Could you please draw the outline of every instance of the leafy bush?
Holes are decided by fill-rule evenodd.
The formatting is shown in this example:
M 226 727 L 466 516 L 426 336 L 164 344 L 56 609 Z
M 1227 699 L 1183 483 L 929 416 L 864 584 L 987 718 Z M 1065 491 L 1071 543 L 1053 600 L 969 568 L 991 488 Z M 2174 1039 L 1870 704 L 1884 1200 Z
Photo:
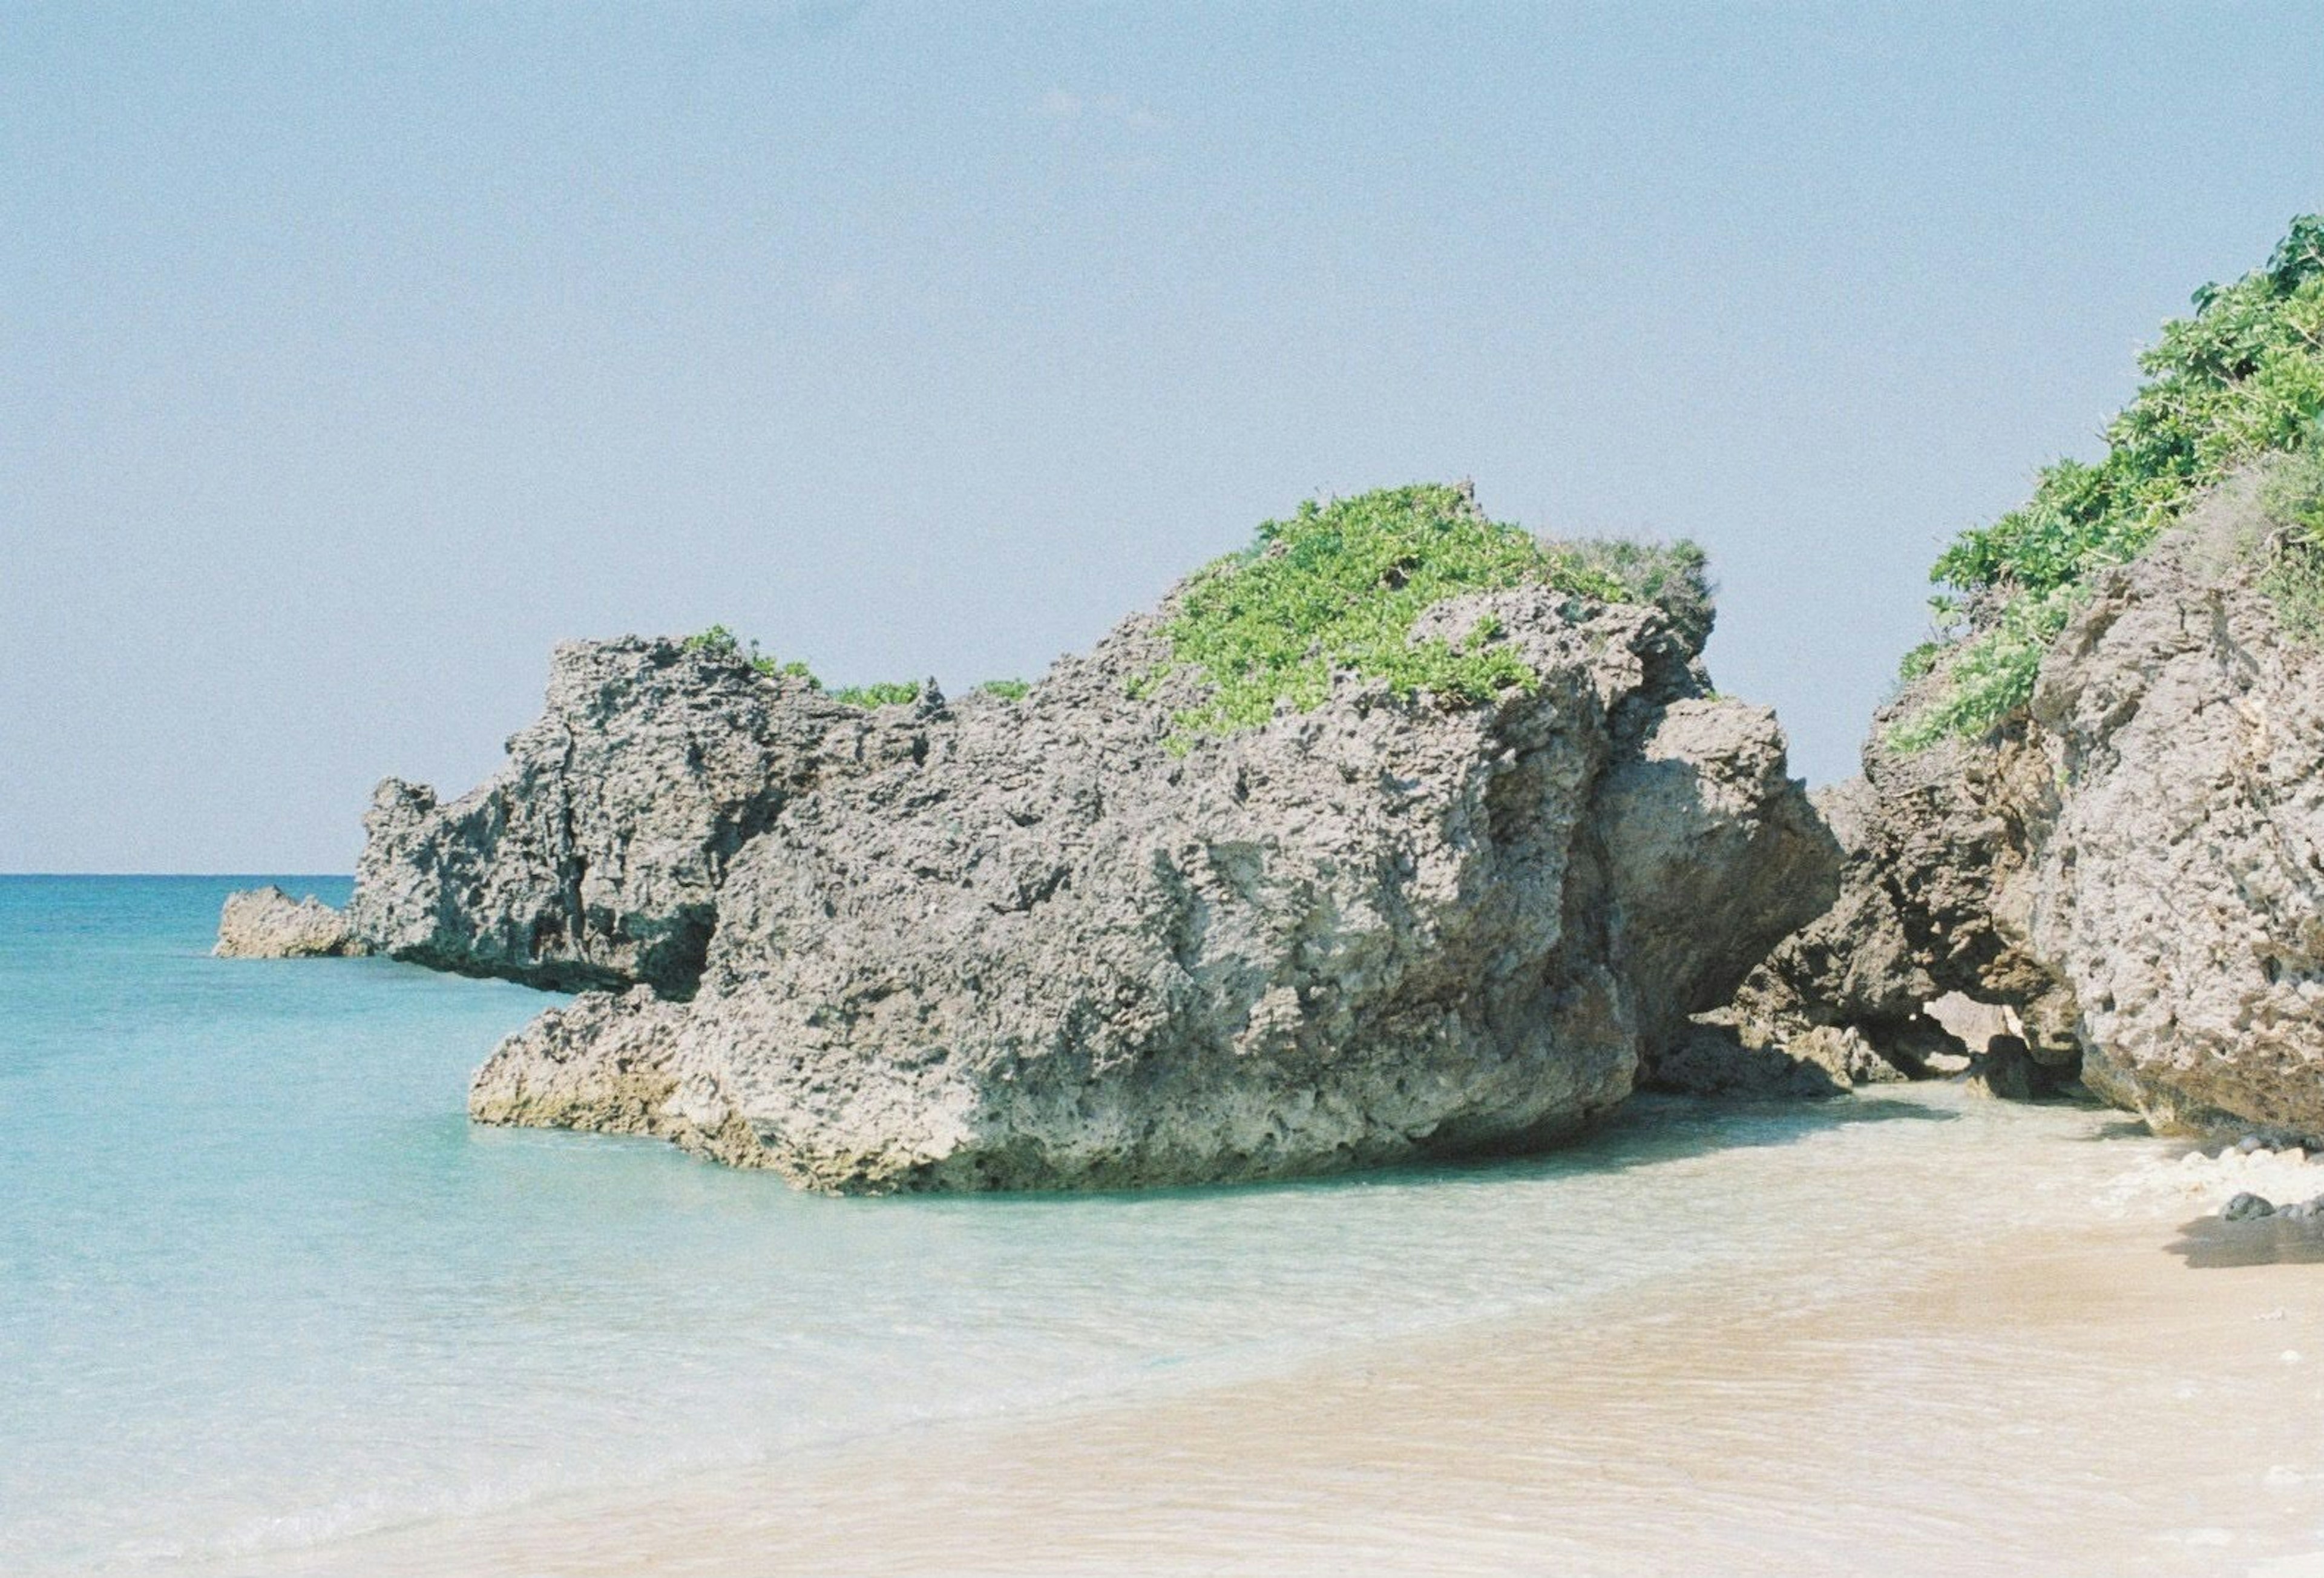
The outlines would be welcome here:
M 2078 589 L 2067 588 L 2045 596 L 2021 598 L 2005 606 L 1997 623 L 1954 649 L 1946 657 L 1945 694 L 1891 729 L 1887 739 L 1894 747 L 1909 752 L 1924 749 L 1947 737 L 1979 734 L 2031 698 L 2043 651 L 2062 628 L 2080 598 Z
M 1189 671 L 1208 687 L 1207 698 L 1176 715 L 1174 744 L 1183 750 L 1198 735 L 1226 734 L 1267 721 L 1280 702 L 1307 711 L 1326 699 L 1335 669 L 1382 679 L 1400 697 L 1426 691 L 1453 703 L 1478 702 L 1502 691 L 1530 689 L 1538 678 L 1487 620 L 1456 645 L 1443 639 L 1411 640 L 1412 625 L 1425 610 L 1454 595 L 1539 582 L 1574 596 L 1609 602 L 1651 600 L 1646 587 L 1709 604 L 1700 550 L 1689 545 L 1656 551 L 1544 543 L 1518 528 L 1486 519 L 1462 487 L 1419 484 L 1323 503 L 1305 502 L 1291 520 L 1262 523 L 1250 548 L 1207 565 L 1190 580 L 1163 632 L 1170 646 L 1170 661 L 1135 687 L 1148 694 L 1173 669 Z
M 869 708 L 915 702 L 921 696 L 922 685 L 918 682 L 877 682 L 862 686 L 843 687 L 830 693 L 835 699 L 847 704 Z
M 1021 700 L 1028 694 L 1031 687 L 1030 683 L 1019 678 L 986 680 L 976 687 L 974 691 L 1010 701 Z
M 2301 448 L 2324 406 L 2324 215 L 2298 217 L 2266 264 L 2228 285 L 2208 285 L 2193 295 L 2194 316 L 2165 324 L 2161 340 L 2138 359 L 2148 379 L 2107 429 L 2107 452 L 2096 465 L 2062 459 L 2041 473 L 2032 499 L 1991 524 L 1963 532 L 1936 562 L 1931 578 L 1969 595 L 1980 614 L 1941 661 L 1946 693 L 1891 733 L 1891 742 L 1904 748 L 1987 730 L 2029 699 L 2043 646 L 2061 629 L 2097 572 L 2136 557 L 2203 491 L 2261 453 Z M 1955 605 L 1940 598 L 1941 616 Z

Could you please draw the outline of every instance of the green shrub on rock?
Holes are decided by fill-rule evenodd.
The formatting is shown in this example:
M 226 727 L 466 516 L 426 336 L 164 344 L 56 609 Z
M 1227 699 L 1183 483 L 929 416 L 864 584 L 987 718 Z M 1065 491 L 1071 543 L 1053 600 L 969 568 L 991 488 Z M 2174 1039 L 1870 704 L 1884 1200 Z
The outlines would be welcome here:
M 2266 264 L 2228 285 L 2207 285 L 2193 295 L 2194 315 L 2165 324 L 2161 340 L 2138 359 L 2148 379 L 2107 429 L 2107 454 L 2095 465 L 2062 459 L 2043 471 L 2027 504 L 1956 539 L 1932 568 L 1932 578 L 1963 594 L 1972 614 L 1932 666 L 1941 675 L 1938 695 L 1889 733 L 1892 745 L 1914 750 L 1948 736 L 1981 734 L 2029 701 L 2043 650 L 2065 624 L 2098 572 L 2137 557 L 2202 494 L 2236 468 L 2266 453 L 2303 448 L 2324 407 L 2324 215 L 2298 217 Z M 1950 616 L 1958 603 L 1939 598 L 1940 615 Z
M 755 640 L 745 643 L 724 624 L 715 624 L 705 631 L 684 638 L 679 643 L 681 650 L 737 659 L 746 662 L 758 673 L 770 678 L 779 676 L 803 679 L 814 689 L 821 690 L 822 685 L 804 660 L 795 660 L 786 662 L 761 652 Z

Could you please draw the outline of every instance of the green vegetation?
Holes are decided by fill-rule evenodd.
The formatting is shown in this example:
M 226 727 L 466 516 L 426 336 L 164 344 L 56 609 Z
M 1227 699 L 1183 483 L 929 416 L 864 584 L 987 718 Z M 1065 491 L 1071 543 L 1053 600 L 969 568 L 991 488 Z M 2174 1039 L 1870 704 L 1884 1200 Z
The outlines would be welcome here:
M 1136 692 L 1149 695 L 1173 669 L 1189 670 L 1210 687 L 1207 698 L 1176 715 L 1174 747 L 1184 750 L 1199 735 L 1226 734 L 1268 720 L 1280 702 L 1305 712 L 1327 698 L 1333 669 L 1344 669 L 1386 681 L 1399 697 L 1426 691 L 1451 703 L 1474 703 L 1506 690 L 1532 688 L 1538 678 L 1487 620 L 1456 644 L 1439 638 L 1412 641 L 1411 627 L 1426 609 L 1454 595 L 1538 582 L 1576 597 L 1609 601 L 1655 601 L 1709 611 L 1702 551 L 1688 543 L 1664 549 L 1545 544 L 1522 530 L 1484 518 L 1463 488 L 1418 484 L 1320 504 L 1310 500 L 1290 521 L 1264 522 L 1249 549 L 1213 562 L 1192 577 L 1163 632 L 1171 647 L 1170 663 L 1137 681 Z
M 1990 525 L 1963 532 L 1937 561 L 1931 577 L 1963 595 L 1973 615 L 1940 655 L 1907 659 L 1942 671 L 1944 695 L 1892 731 L 1889 743 L 1906 751 L 1989 729 L 2029 700 L 2043 649 L 2062 629 L 2098 572 L 2136 557 L 2201 494 L 2237 466 L 2268 452 L 2302 449 L 2324 408 L 2324 215 L 2300 217 L 2265 265 L 2230 285 L 2208 285 L 2193 296 L 2194 316 L 2166 324 L 2161 341 L 2139 358 L 2148 380 L 2107 429 L 2107 454 L 2095 465 L 2062 459 L 2042 472 L 2031 501 Z M 1932 600 L 1940 618 L 1960 625 L 1964 599 L 1944 595 Z
M 2256 548 L 2264 559 L 2259 585 L 2273 601 L 2286 632 L 2295 640 L 2310 644 L 2324 643 L 2324 433 L 2311 433 L 2308 446 L 2285 462 L 2267 479 L 2261 503 L 2267 533 Z
M 834 699 L 851 705 L 870 708 L 914 702 L 920 697 L 922 687 L 920 682 L 877 682 L 866 685 L 844 687 L 830 692 Z
M 1899 661 L 1897 679 L 1900 685 L 1908 685 L 1915 682 L 1933 670 L 1944 651 L 1943 642 L 1932 641 L 1920 643 L 1906 652 Z
M 761 674 L 769 677 L 783 676 L 805 679 L 812 688 L 822 689 L 821 684 L 804 660 L 781 661 L 771 656 L 761 653 L 755 640 L 746 644 L 724 624 L 715 624 L 705 631 L 683 639 L 680 644 L 683 650 L 741 659 Z
M 1385 681 L 1401 697 L 1425 691 L 1454 706 L 1536 686 L 1538 678 L 1488 618 L 1455 641 L 1410 639 L 1413 623 L 1431 606 L 1462 594 L 1540 583 L 1575 599 L 1656 604 L 1698 640 L 1709 631 L 1712 612 L 1704 551 L 1687 540 L 1667 545 L 1610 541 L 1545 542 L 1517 527 L 1486 519 L 1464 488 L 1421 484 L 1328 503 L 1305 502 L 1292 520 L 1262 523 L 1250 548 L 1209 564 L 1190 580 L 1166 630 L 1171 660 L 1131 685 L 1133 694 L 1151 694 L 1173 670 L 1186 670 L 1209 688 L 1205 700 L 1176 715 L 1173 746 L 1266 722 L 1283 701 L 1304 712 L 1326 699 L 1333 669 L 1346 669 Z M 686 649 L 742 658 L 764 674 L 793 674 L 823 689 L 803 662 L 779 665 L 721 624 L 683 641 Z M 918 682 L 886 682 L 830 689 L 834 700 L 869 708 L 918 701 L 924 688 Z M 1031 691 L 1027 680 L 987 680 L 975 690 L 1014 702 Z

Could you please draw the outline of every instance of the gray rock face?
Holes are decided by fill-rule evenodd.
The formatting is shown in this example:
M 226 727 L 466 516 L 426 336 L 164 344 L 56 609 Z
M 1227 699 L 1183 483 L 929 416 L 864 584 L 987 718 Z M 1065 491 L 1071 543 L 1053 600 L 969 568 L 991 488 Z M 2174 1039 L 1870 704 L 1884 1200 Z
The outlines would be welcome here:
M 429 789 L 390 779 L 376 790 L 349 916 L 357 933 L 381 953 L 439 968 L 512 978 L 558 990 L 649 982 L 672 994 L 689 992 L 701 970 L 727 864 L 794 798 L 826 778 L 919 748 L 909 730 L 825 697 L 801 678 L 758 674 L 743 658 L 659 640 L 565 644 L 555 654 L 543 717 L 508 741 L 508 762 L 490 781 L 447 806 Z
M 2264 1219 L 2276 1214 L 2276 1206 L 2265 1198 L 2250 1193 L 2238 1193 L 2219 1212 L 2221 1219 L 2233 1222 Z
M 214 955 L 227 958 L 291 958 L 358 955 L 370 951 L 355 936 L 344 913 L 311 896 L 295 901 L 280 886 L 272 885 L 234 892 L 224 900 Z
M 977 697 L 886 724 L 853 709 L 835 718 L 789 695 L 745 734 L 783 766 L 779 803 L 761 799 L 719 867 L 666 858 L 687 875 L 659 889 L 706 906 L 699 988 L 685 1001 L 645 989 L 590 992 L 504 1042 L 475 1078 L 470 1110 L 480 1120 L 661 1134 L 705 1154 L 828 1189 L 1099 1186 L 1279 1177 L 1416 1156 L 1538 1146 L 1621 1101 L 1654 1046 L 1725 998 L 1766 946 L 1831 900 L 1838 854 L 1783 765 L 1783 737 L 1768 712 L 1709 697 L 1693 643 L 1655 609 L 1579 604 L 1532 586 L 1440 604 L 1416 633 L 1463 636 L 1489 614 L 1542 678 L 1538 688 L 1456 710 L 1342 676 L 1323 707 L 1176 752 L 1170 716 L 1185 694 L 1127 695 L 1165 654 L 1154 618 L 1132 618 L 1087 658 L 1063 660 L 1022 703 Z M 576 906 L 538 878 L 586 840 L 553 820 L 503 855 L 537 907 L 494 899 L 466 922 L 474 877 L 442 882 L 394 907 L 408 948 L 489 947 L 537 969 L 536 910 L 558 917 L 557 945 L 593 962 L 632 958 L 614 945 L 650 929 L 632 877 Z M 445 812 L 375 812 L 379 893 L 413 850 L 502 849 L 513 825 L 537 826 L 530 784 L 501 781 Z M 691 780 L 639 759 L 703 731 L 642 730 L 627 720 L 677 706 L 590 703 L 595 687 L 560 686 L 526 759 L 578 734 L 571 716 L 631 741 L 621 769 L 686 797 Z M 650 796 L 588 792 L 592 772 L 567 766 L 541 780 L 559 817 L 608 829 L 639 821 Z M 634 642 L 603 659 L 561 653 L 560 672 L 629 671 L 655 660 Z

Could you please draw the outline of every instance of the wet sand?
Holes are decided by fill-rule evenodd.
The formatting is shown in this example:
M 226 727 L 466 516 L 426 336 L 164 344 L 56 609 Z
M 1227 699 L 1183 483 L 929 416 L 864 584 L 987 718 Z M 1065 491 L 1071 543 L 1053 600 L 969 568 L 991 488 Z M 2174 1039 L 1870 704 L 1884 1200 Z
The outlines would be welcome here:
M 946 1425 L 621 1499 L 570 1502 L 374 1536 L 286 1563 L 283 1573 L 616 1574 L 1481 1573 L 1630 1574 L 2324 1573 L 2324 1267 L 2273 1230 L 2222 1256 L 2211 1224 L 2166 1219 L 2154 1201 L 2119 1219 L 1932 1236 L 1925 1261 L 1831 1294 L 1812 1277 L 1772 1273 L 1763 1287 L 1682 1293 L 1649 1315 L 1576 1309 L 1353 1350 L 1296 1373 L 1028 1420 Z M 1920 1208 L 1978 1219 L 1969 1198 Z

